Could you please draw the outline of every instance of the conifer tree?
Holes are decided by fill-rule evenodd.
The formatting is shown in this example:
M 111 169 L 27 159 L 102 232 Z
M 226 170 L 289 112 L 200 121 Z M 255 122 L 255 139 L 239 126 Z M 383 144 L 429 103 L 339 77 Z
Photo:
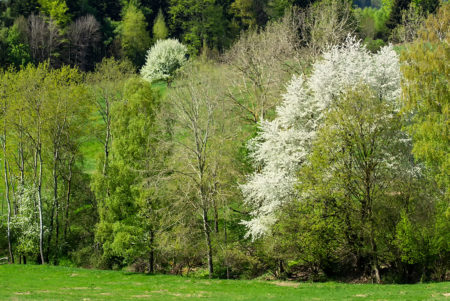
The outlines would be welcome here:
M 403 11 L 407 10 L 411 2 L 411 0 L 394 0 L 394 1 L 392 5 L 390 15 L 388 20 L 386 24 L 388 28 L 392 29 L 396 27 L 396 26 L 401 23 Z
M 164 17 L 164 16 L 161 9 L 159 9 L 158 14 L 155 20 L 153 27 L 153 36 L 154 40 L 162 40 L 167 38 L 168 36 L 168 29 L 165 22 Z
M 137 66 L 139 67 L 143 65 L 145 60 L 145 53 L 150 45 L 150 38 L 149 34 L 146 29 L 147 25 L 144 15 L 141 10 L 134 5 L 135 4 L 130 3 L 127 9 L 124 17 L 122 22 L 121 35 L 121 39 L 122 47 L 126 56 Z

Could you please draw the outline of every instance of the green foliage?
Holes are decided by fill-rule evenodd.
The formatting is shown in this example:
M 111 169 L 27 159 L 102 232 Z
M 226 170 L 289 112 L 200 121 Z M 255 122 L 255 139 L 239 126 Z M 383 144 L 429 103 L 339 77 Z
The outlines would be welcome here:
M 120 28 L 120 37 L 123 50 L 126 57 L 128 58 L 138 67 L 142 66 L 145 61 L 145 53 L 150 45 L 150 37 L 147 31 L 147 25 L 144 14 L 134 4 L 130 3 L 125 12 Z
M 392 0 L 392 5 L 390 5 L 390 9 L 389 18 L 386 23 L 386 25 L 390 30 L 394 29 L 397 25 L 401 23 L 402 19 L 402 13 L 409 8 L 411 1 L 412 0 Z
M 2 28 L 0 28 L 0 66 L 6 66 L 9 64 L 8 59 L 8 44 L 6 41 L 8 33 L 8 29 L 4 27 Z
M 96 65 L 95 72 L 88 74 L 87 80 L 91 85 L 91 92 L 93 96 L 94 103 L 97 107 L 97 112 L 92 118 L 92 129 L 93 131 L 89 147 L 85 146 L 90 150 L 96 150 L 95 146 L 99 138 L 103 143 L 103 148 L 109 149 L 111 140 L 106 138 L 110 135 L 111 111 L 111 107 L 113 103 L 122 99 L 123 95 L 123 87 L 125 82 L 134 75 L 135 69 L 132 63 L 128 60 L 122 60 L 118 61 L 113 58 L 105 59 L 102 62 Z M 106 158 L 97 158 L 99 153 L 90 152 L 91 160 L 97 160 L 107 168 L 107 162 Z M 95 170 L 95 163 L 92 164 Z M 94 180 L 92 185 L 96 185 Z
M 287 9 L 291 8 L 293 4 L 296 1 L 292 0 L 269 0 L 267 6 L 268 4 L 268 12 L 272 19 L 276 19 L 282 17 Z
M 336 250 L 342 249 L 346 244 L 345 230 L 346 225 L 342 218 L 342 211 L 343 204 L 338 204 L 332 197 L 328 198 L 324 197 L 323 199 L 302 200 L 285 207 L 282 212 L 282 216 L 274 231 L 274 235 L 278 241 L 279 247 L 285 261 L 294 261 L 293 270 L 297 264 L 309 270 L 308 276 L 308 280 L 316 281 L 321 280 L 321 273 L 325 272 L 329 277 L 343 272 L 339 270 L 343 264 L 339 262 L 345 255 Z
M 216 0 L 169 0 L 170 5 L 169 12 L 172 30 L 180 36 L 188 47 L 189 53 L 194 55 L 198 54 L 201 48 L 205 45 L 210 48 L 217 48 L 221 49 L 228 45 L 226 32 L 227 26 L 227 21 L 224 17 L 223 12 L 223 8 L 217 4 Z
M 88 82 L 93 85 L 93 90 L 97 90 L 101 95 L 103 99 L 114 97 L 120 98 L 120 92 L 123 87 L 123 83 L 131 77 L 134 73 L 134 67 L 129 60 L 117 60 L 113 58 L 104 58 L 100 63 L 96 65 L 95 72 L 89 74 L 88 78 Z
M 422 12 L 427 13 L 435 13 L 439 7 L 441 2 L 441 0 L 412 0 L 412 3 L 414 3 L 414 5 L 422 10 Z
M 354 5 L 358 5 L 357 6 L 362 8 L 369 7 L 374 7 L 378 8 L 381 6 L 382 2 L 382 0 L 353 0 Z
M 448 171 L 450 167 L 450 156 L 449 152 L 450 138 L 449 130 L 450 126 L 448 117 L 450 105 L 450 95 L 448 81 L 449 76 L 448 65 L 450 58 L 448 29 L 450 24 L 449 13 L 450 5 L 446 4 L 441 8 L 436 16 L 430 15 L 417 40 L 402 53 L 404 82 L 403 89 L 403 109 L 407 127 L 414 140 L 414 147 L 413 152 L 416 158 L 425 161 L 432 171 L 448 199 L 450 180 Z
M 154 22 L 153 29 L 153 38 L 155 41 L 159 40 L 163 40 L 167 38 L 168 36 L 168 29 L 165 22 L 164 17 L 164 16 L 161 9 L 160 9 L 156 18 Z
M 266 11 L 268 1 L 264 0 L 235 0 L 231 5 L 230 9 L 233 14 L 245 28 L 254 27 L 252 28 L 257 28 L 264 25 L 267 22 L 268 18 Z M 273 13 L 275 16 L 284 13 L 284 9 L 290 4 L 283 1 L 273 1 L 269 3 L 275 11 Z
M 400 252 L 402 261 L 420 267 L 422 271 L 421 280 L 439 279 L 444 280 L 446 271 L 449 267 L 449 256 L 450 246 L 448 242 L 450 238 L 449 233 L 450 229 L 449 210 L 445 201 L 437 204 L 428 212 L 417 206 L 412 206 L 411 210 L 407 213 L 403 210 L 399 223 L 397 224 L 395 242 Z
M 88 98 L 87 92 L 82 82 L 82 77 L 78 70 L 66 66 L 59 69 L 50 69 L 47 63 L 36 67 L 29 65 L 16 72 L 9 70 L 4 78 L 9 83 L 0 88 L 5 107 L 2 126 L 5 139 L 5 150 L 2 158 L 7 164 L 5 175 L 9 181 L 4 181 L 10 192 L 14 210 L 13 220 L 17 219 L 18 226 L 14 231 L 13 247 L 17 246 L 17 256 L 30 256 L 34 259 L 37 254 L 31 247 L 41 244 L 44 248 L 40 248 L 43 254 L 45 248 L 45 260 L 57 258 L 64 245 L 66 251 L 68 242 L 66 238 L 71 200 L 70 185 L 73 173 L 77 170 L 74 165 L 81 161 L 78 151 L 81 137 L 85 135 L 83 124 L 90 108 L 86 102 Z M 32 153 L 37 154 L 32 163 Z M 64 215 L 64 226 L 62 221 Z
M 36 262 L 42 247 L 45 263 L 167 273 L 206 277 L 271 279 L 289 277 L 320 281 L 330 278 L 344 279 L 361 277 L 394 281 L 444 280 L 449 270 L 450 238 L 448 130 L 448 4 L 443 3 L 436 15 L 431 15 L 419 32 L 422 16 L 437 9 L 437 0 L 413 0 L 408 12 L 402 8 L 407 1 L 356 1 L 365 9 L 353 9 L 349 1 L 327 0 L 224 0 L 112 1 L 17 0 L 0 2 L 0 111 L 2 180 L 0 186 L 2 207 L 5 212 L 11 203 L 11 223 L 2 211 L 0 257 L 8 255 L 8 227 L 15 261 Z M 271 158 L 262 157 L 261 165 L 254 165 L 246 142 L 257 133 L 260 118 L 271 120 L 282 108 L 275 109 L 287 79 L 300 69 L 309 70 L 311 61 L 320 59 L 323 50 L 356 32 L 370 51 L 376 51 L 389 39 L 388 18 L 396 22 L 392 35 L 403 36 L 393 41 L 402 43 L 403 92 L 401 103 L 386 101 L 359 83 L 350 83 L 350 90 L 335 98 L 315 127 L 312 152 L 298 175 L 292 202 L 281 202 L 274 215 L 278 221 L 267 235 L 255 241 L 246 238 L 245 220 L 252 218 L 238 185 Z M 351 298 L 365 290 L 374 298 L 406 298 L 397 287 L 356 287 L 332 283 L 320 285 L 327 289 L 318 293 L 317 286 L 309 283 L 300 297 L 296 289 L 251 282 L 228 283 L 221 294 L 224 282 L 194 280 L 187 287 L 184 279 L 154 275 L 149 283 L 142 275 L 13 265 L 0 267 L 8 277 L 0 280 L 0 299 L 9 299 L 26 286 L 34 298 L 102 298 L 98 291 L 84 290 L 82 297 L 75 288 L 91 286 L 86 279 L 97 279 L 111 299 L 146 294 L 149 289 L 166 292 L 155 298 L 194 297 L 259 299 L 274 293 L 284 299 Z M 447 291 L 447 287 L 432 284 L 407 293 L 409 299 L 439 298 L 438 288 Z M 92 67 L 104 56 L 127 57 L 130 61 L 103 60 L 92 73 L 83 73 L 64 64 L 78 64 L 83 70 Z M 241 30 L 250 28 L 219 62 L 209 60 L 209 50 L 218 55 L 228 47 Z M 135 74 L 152 42 L 148 31 L 152 28 L 155 44 L 148 52 L 147 63 L 142 69 L 142 79 Z M 273 134 L 286 120 L 262 123 Z M 281 151 L 272 153 L 288 168 L 293 165 Z M 43 270 L 53 281 L 35 283 Z M 61 286 L 74 289 L 73 294 L 57 293 Z M 123 283 L 146 282 L 146 286 L 122 286 Z M 287 125 L 287 136 L 275 135 L 281 139 L 294 139 Z M 305 11 L 288 10 L 291 6 L 310 7 Z M 188 51 L 192 55 L 191 64 L 185 66 Z M 275 182 L 279 171 L 275 169 L 270 181 Z M 392 85 L 393 78 L 384 79 L 383 85 Z M 254 191 L 256 195 L 269 185 L 262 185 Z M 29 62 L 43 62 L 51 58 L 50 62 L 35 66 Z M 78 18 L 88 12 L 96 18 Z M 166 37 L 179 37 L 185 45 Z M 268 142 L 266 154 L 275 149 Z M 334 74 L 334 68 L 322 72 Z
M 367 38 L 363 40 L 366 47 L 370 52 L 375 53 L 379 51 L 383 46 L 386 46 L 384 41 L 380 39 L 372 40 L 374 39 Z
M 390 40 L 395 43 L 404 43 L 411 42 L 417 38 L 418 32 L 422 26 L 425 20 L 423 12 L 419 8 L 412 3 L 408 9 L 402 12 L 402 19 L 401 23 L 394 28 L 391 33 Z
M 26 22 L 23 18 L 17 20 L 13 26 L 8 30 L 8 35 L 6 40 L 8 44 L 8 59 L 11 65 L 17 68 L 31 62 L 31 57 L 29 48 L 27 42 L 26 38 L 26 34 L 23 30 L 23 23 Z
M 359 32 L 363 39 L 367 39 L 374 40 L 381 39 L 386 41 L 389 35 L 389 31 L 386 25 L 386 23 L 389 17 L 389 11 L 388 7 L 384 6 L 377 9 L 378 8 L 367 7 L 363 9 L 356 9 L 355 14 L 359 24 Z
M 356 273 L 367 273 L 379 281 L 379 265 L 383 262 L 388 262 L 394 254 L 392 248 L 395 229 L 392 224 L 398 219 L 403 202 L 407 202 L 411 192 L 409 186 L 418 181 L 415 177 L 409 162 L 408 147 L 400 130 L 401 126 L 399 117 L 395 113 L 395 105 L 378 97 L 365 87 L 355 87 L 345 95 L 330 109 L 314 143 L 313 152 L 309 160 L 309 164 L 300 171 L 299 192 L 301 205 L 298 210 L 299 231 L 291 230 L 287 233 L 299 233 L 298 245 L 302 248 L 298 257 L 329 275 L 348 273 L 353 265 Z M 400 165 L 403 169 L 399 175 L 398 171 Z M 287 241 L 292 241 L 288 235 Z
M 402 102 L 403 106 L 403 115 L 407 129 L 411 134 L 414 142 L 413 153 L 418 160 L 425 162 L 429 169 L 431 177 L 440 187 L 435 189 L 437 198 L 432 213 L 428 217 L 423 217 L 424 210 L 417 208 L 411 213 L 405 214 L 397 230 L 397 239 L 403 261 L 419 264 L 423 267 L 423 277 L 429 280 L 431 271 L 435 273 L 434 278 L 443 279 L 444 271 L 448 269 L 449 211 L 449 192 L 450 178 L 448 172 L 450 165 L 449 144 L 449 125 L 448 117 L 450 96 L 448 84 L 449 36 L 448 38 L 450 5 L 444 4 L 435 16 L 430 15 L 419 33 L 419 38 L 410 45 L 402 54 L 403 63 L 402 68 L 404 78 Z
M 55 21 L 58 26 L 63 27 L 68 24 L 70 20 L 70 16 L 68 13 L 68 8 L 65 0 L 38 0 L 42 13 L 43 13 L 52 20 Z
M 34 13 L 34 14 L 38 14 L 39 12 L 40 5 L 39 1 L 35 0 L 15 0 L 17 1 L 12 1 L 8 4 L 10 5 L 9 10 L 9 14 L 10 14 L 12 18 L 16 18 L 20 16 L 23 16 L 27 18 L 29 16 Z
M 114 262 L 120 265 L 133 263 L 139 258 L 146 255 L 152 246 L 148 239 L 147 225 L 151 224 L 153 220 L 140 219 L 139 213 L 144 205 L 140 202 L 141 196 L 145 194 L 144 181 L 150 176 L 151 168 L 157 168 L 152 163 L 156 154 L 156 135 L 155 116 L 159 106 L 157 97 L 154 93 L 149 83 L 138 78 L 131 78 L 124 87 L 124 99 L 114 103 L 112 109 L 111 132 L 114 139 L 112 143 L 111 154 L 107 175 L 98 174 L 95 176 L 101 178 L 100 185 L 96 187 L 97 196 L 106 195 L 99 206 L 100 221 L 97 227 L 96 239 L 102 243 L 105 259 L 110 266 Z

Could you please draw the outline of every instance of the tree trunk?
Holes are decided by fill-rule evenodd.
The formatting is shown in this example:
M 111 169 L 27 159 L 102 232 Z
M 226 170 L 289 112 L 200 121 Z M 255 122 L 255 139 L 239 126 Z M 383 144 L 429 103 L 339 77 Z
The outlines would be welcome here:
M 374 227 L 372 217 L 371 220 L 371 247 L 372 255 L 371 253 L 372 261 L 372 267 L 373 275 L 377 284 L 379 284 L 381 283 L 381 279 L 378 267 L 377 244 L 376 246 L 376 244 L 374 236 Z
M 105 116 L 106 126 L 106 134 L 104 144 L 104 162 L 102 174 L 104 176 L 108 175 L 107 174 L 108 163 L 109 151 L 110 131 L 110 122 L 109 107 L 109 103 L 107 99 L 106 102 Z
M 18 213 L 17 202 L 15 198 L 16 194 L 15 187 L 16 187 L 14 179 L 13 174 L 11 171 L 11 167 L 8 162 L 9 178 L 11 189 L 11 211 L 11 215 L 17 215 Z
M 213 271 L 214 273 L 213 266 L 212 247 L 211 243 L 210 230 L 206 208 L 203 207 L 203 215 L 203 228 L 205 236 L 207 246 L 208 256 L 208 264 L 209 274 L 209 278 L 213 278 Z
M 14 257 L 12 248 L 11 235 L 11 203 L 9 197 L 9 188 L 8 180 L 6 180 L 5 187 L 5 193 L 7 201 L 8 206 L 8 210 L 7 229 L 8 249 L 9 253 L 9 261 L 10 263 L 14 263 Z M 5 179 L 7 176 L 6 167 L 5 170 Z M 6 162 L 5 160 L 5 164 L 6 166 Z
M 59 223 L 59 206 L 58 201 L 56 205 L 55 220 L 56 225 L 55 242 L 55 247 L 56 255 L 54 258 L 54 264 L 57 265 L 58 265 L 59 253 L 59 234 L 60 230 Z
M 216 201 L 214 199 L 213 203 L 214 211 L 214 225 L 215 233 L 219 233 L 219 217 L 217 205 Z
M 149 271 L 152 275 L 154 272 L 154 232 L 152 229 L 150 232 L 150 252 L 149 265 L 150 271 Z
M 34 158 L 33 165 L 33 169 L 34 179 L 38 178 L 37 177 L 38 160 L 38 152 L 37 148 L 34 152 L 34 155 L 33 160 Z
M 379 270 L 376 263 L 374 263 L 372 267 L 373 272 L 375 280 L 377 284 L 381 284 L 381 280 L 379 272 Z
M 230 279 L 230 271 L 228 253 L 228 242 L 227 225 L 227 215 L 226 213 L 224 220 L 224 240 L 225 248 L 227 251 L 225 259 L 226 271 L 226 275 L 227 279 Z
M 41 264 L 45 264 L 44 254 L 43 247 L 43 216 L 42 195 L 42 167 L 43 161 L 42 163 L 41 145 L 39 140 L 38 142 L 38 148 L 37 153 L 38 151 L 39 165 L 39 169 L 38 190 L 38 198 L 39 220 L 39 244 L 40 254 Z
M 55 150 L 53 156 L 53 168 L 52 173 L 54 185 L 53 190 L 53 202 L 50 214 L 50 223 L 48 236 L 47 243 L 47 249 L 46 253 L 47 261 L 49 261 L 51 245 L 51 241 L 53 233 L 54 221 L 55 211 L 56 209 L 56 221 L 58 217 L 58 187 L 57 170 L 58 150 Z M 56 250 L 57 249 L 57 245 L 56 244 L 55 249 Z
M 4 157 L 4 167 L 5 189 L 5 198 L 7 202 L 8 209 L 7 224 L 7 237 L 8 243 L 9 259 L 9 263 L 14 263 L 14 257 L 12 249 L 11 234 L 11 212 L 12 214 L 11 202 L 9 196 L 9 189 L 8 170 L 6 152 L 6 123 L 5 121 L 4 132 L 4 139 L 2 144 Z
M 18 152 L 19 152 L 19 162 L 20 178 L 20 182 L 22 186 L 23 187 L 25 183 L 25 160 L 24 155 L 23 136 L 23 132 L 21 129 L 20 134 L 20 140 Z M 22 118 L 20 118 L 20 125 L 22 128 Z
M 24 186 L 25 184 L 25 160 L 24 155 L 23 136 L 23 132 L 21 129 L 19 135 L 20 137 L 18 149 L 18 154 L 19 160 L 17 164 L 20 172 L 20 185 L 21 189 L 19 191 L 20 195 L 22 195 Z M 17 202 L 15 202 L 14 205 L 14 211 L 17 216 L 18 213 L 18 209 Z M 22 117 L 20 117 L 20 127 L 22 127 Z
M 72 172 L 72 166 L 74 158 L 74 156 L 72 156 L 70 161 L 69 164 L 69 173 L 67 181 L 67 188 L 66 201 L 65 212 L 64 235 L 63 233 L 64 241 L 66 241 L 67 234 L 67 230 L 69 225 L 69 216 L 70 198 L 71 192 Z
M 279 269 L 280 277 L 281 277 L 283 273 L 284 275 L 285 270 L 284 269 L 283 262 L 280 258 L 279 263 Z

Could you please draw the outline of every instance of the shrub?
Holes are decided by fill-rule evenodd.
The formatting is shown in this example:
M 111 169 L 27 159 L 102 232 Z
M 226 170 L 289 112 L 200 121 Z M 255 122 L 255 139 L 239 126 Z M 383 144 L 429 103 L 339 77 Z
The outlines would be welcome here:
M 186 61 L 187 47 L 182 44 L 178 41 L 174 39 L 168 39 L 166 40 L 160 40 L 148 51 L 145 64 L 141 70 L 141 74 L 144 79 L 151 82 L 159 80 L 169 80 L 176 70 L 182 66 Z

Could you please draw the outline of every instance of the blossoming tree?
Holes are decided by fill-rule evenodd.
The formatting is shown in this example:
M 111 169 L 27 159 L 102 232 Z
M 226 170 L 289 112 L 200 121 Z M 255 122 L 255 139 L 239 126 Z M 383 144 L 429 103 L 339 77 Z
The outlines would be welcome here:
M 288 85 L 281 104 L 276 110 L 277 116 L 273 121 L 261 120 L 260 125 L 260 134 L 249 142 L 249 147 L 254 165 L 256 170 L 241 187 L 244 197 L 244 201 L 251 209 L 251 219 L 243 222 L 248 228 L 247 235 L 253 238 L 258 238 L 269 232 L 271 227 L 277 221 L 277 212 L 281 205 L 292 200 L 297 197 L 295 187 L 299 169 L 304 163 L 311 151 L 311 145 L 322 122 L 327 109 L 346 91 L 362 84 L 367 86 L 382 99 L 393 102 L 400 94 L 400 73 L 398 56 L 391 46 L 384 47 L 376 54 L 369 53 L 359 41 L 349 36 L 344 44 L 330 47 L 312 67 L 312 74 L 308 77 L 304 75 L 294 76 Z

